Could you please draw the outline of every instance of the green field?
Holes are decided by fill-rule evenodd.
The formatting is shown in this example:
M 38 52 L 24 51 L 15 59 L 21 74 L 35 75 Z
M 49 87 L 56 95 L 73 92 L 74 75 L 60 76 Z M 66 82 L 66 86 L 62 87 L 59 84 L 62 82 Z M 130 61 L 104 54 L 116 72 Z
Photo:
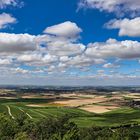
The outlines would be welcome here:
M 30 107 L 26 105 L 30 104 L 34 104 L 45 103 L 50 102 L 46 99 L 22 99 L 18 98 L 20 99 L 0 99 L 0 113 L 4 113 L 8 115 L 11 113 L 14 118 L 16 118 L 16 116 L 22 112 L 23 112 L 31 119 L 37 120 L 42 118 L 49 117 L 57 117 L 66 115 L 66 114 L 71 116 L 71 120 L 75 122 L 79 127 L 89 127 L 94 125 L 95 126 L 116 126 L 123 125 L 127 124 L 140 123 L 140 110 L 127 107 L 123 107 L 123 108 L 112 111 L 107 113 L 101 114 L 90 113 L 79 109 L 78 108 L 54 107 L 56 106 L 52 107 L 48 106 L 49 107 Z M 8 108 L 10 108 L 10 112 L 9 114 Z
M 57 117 L 66 115 L 66 114 L 71 116 L 74 117 L 90 117 L 94 115 L 95 114 L 91 113 L 78 109 L 74 108 L 57 107 L 54 106 L 54 107 L 49 106 L 47 107 L 30 107 L 26 105 L 31 104 L 33 104 L 46 103 L 50 101 L 43 99 L 15 99 L 11 100 L 5 99 L 0 99 L 0 113 L 7 113 L 5 114 L 9 115 L 11 114 L 8 111 L 8 107 L 10 108 L 10 112 L 11 112 L 12 116 L 16 118 L 16 116 L 22 112 L 23 112 L 30 115 L 33 118 L 31 119 L 37 120 L 46 117 Z

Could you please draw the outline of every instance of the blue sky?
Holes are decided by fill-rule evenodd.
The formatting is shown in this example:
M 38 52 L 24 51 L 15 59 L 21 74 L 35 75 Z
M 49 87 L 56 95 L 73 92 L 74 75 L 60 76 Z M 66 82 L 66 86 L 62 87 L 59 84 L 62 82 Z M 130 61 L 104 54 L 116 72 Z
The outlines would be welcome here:
M 0 0 L 0 74 L 0 84 L 48 85 L 90 85 L 94 86 L 99 85 L 139 85 L 140 81 L 140 14 L 140 2 L 137 0 L 132 1 L 128 0 L 70 0 L 12 0 Z

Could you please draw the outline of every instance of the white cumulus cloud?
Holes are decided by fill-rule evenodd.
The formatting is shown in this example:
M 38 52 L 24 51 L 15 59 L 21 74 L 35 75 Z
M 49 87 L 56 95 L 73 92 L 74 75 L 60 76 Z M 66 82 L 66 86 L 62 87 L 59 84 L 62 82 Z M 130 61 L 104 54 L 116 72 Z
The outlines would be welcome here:
M 27 34 L 14 34 L 4 33 L 0 33 L 0 53 L 13 53 L 27 51 L 32 51 L 36 49 L 37 47 L 36 41 L 35 40 L 35 36 Z
M 8 6 L 15 6 L 13 7 L 17 6 L 21 7 L 23 4 L 23 2 L 18 0 L 0 0 L 0 9 L 6 8 Z
M 129 14 L 130 16 L 134 16 L 139 15 L 140 9 L 140 1 L 138 0 L 80 0 L 79 5 L 78 3 L 80 9 L 81 8 L 88 8 L 99 9 L 101 11 L 105 11 L 110 13 L 112 12 L 118 15 L 119 16 L 124 16 L 125 14 Z
M 8 25 L 12 24 L 17 22 L 16 18 L 15 18 L 9 14 L 5 13 L 1 13 L 3 14 L 0 14 L 0 29 L 6 28 Z
M 87 49 L 85 53 L 87 53 L 85 54 L 92 57 L 105 58 L 114 58 L 129 59 L 133 59 L 140 58 L 140 42 L 136 41 L 127 40 L 123 41 L 119 41 L 112 39 L 107 40 L 106 42 L 102 43 L 99 42 L 95 43 L 91 43 L 89 44 Z
M 135 37 L 139 37 L 140 35 L 140 25 L 139 27 L 140 23 L 140 17 L 136 17 L 138 18 L 130 19 L 126 19 L 128 18 L 118 20 L 116 19 L 112 20 L 105 24 L 105 28 L 106 27 L 109 29 L 119 29 L 119 36 L 126 36 Z
M 48 27 L 44 30 L 44 34 L 45 33 L 57 36 L 58 37 L 62 37 L 71 39 L 79 37 L 79 33 L 83 32 L 82 31 L 82 29 L 77 26 L 76 23 L 70 22 L 71 21 L 67 21 L 63 23 L 62 23 L 49 27 Z

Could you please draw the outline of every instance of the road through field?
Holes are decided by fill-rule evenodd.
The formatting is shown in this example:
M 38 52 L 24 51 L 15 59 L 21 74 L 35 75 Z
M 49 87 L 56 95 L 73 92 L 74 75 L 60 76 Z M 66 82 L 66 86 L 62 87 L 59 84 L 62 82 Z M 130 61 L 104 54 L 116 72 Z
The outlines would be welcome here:
M 7 106 L 8 111 L 9 115 L 13 118 L 11 119 L 14 119 L 14 117 L 11 112 L 11 110 L 9 106 Z

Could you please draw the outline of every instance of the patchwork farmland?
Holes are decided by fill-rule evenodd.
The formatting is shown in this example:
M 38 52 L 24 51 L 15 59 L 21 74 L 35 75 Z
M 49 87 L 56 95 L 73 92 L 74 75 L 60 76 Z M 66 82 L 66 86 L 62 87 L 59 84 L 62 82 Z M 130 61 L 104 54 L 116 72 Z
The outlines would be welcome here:
M 109 95 L 103 94 L 101 95 L 97 93 L 92 94 L 74 93 L 70 93 L 64 94 L 66 93 L 58 94 L 50 94 L 46 93 L 42 95 L 43 94 L 33 94 L 26 93 L 28 94 L 14 94 L 16 95 L 11 97 L 11 95 L 7 94 L 5 96 L 1 96 L 0 101 L 0 113 L 4 113 L 14 119 L 21 113 L 25 113 L 28 118 L 36 121 L 42 119 L 42 118 L 53 117 L 58 117 L 66 115 L 70 116 L 72 121 L 73 121 L 80 127 L 89 127 L 94 125 L 97 126 L 111 126 L 116 127 L 120 125 L 132 124 L 140 124 L 140 110 L 139 108 L 131 107 L 129 104 L 131 101 L 139 98 L 139 94 L 134 94 L 130 93 Z

